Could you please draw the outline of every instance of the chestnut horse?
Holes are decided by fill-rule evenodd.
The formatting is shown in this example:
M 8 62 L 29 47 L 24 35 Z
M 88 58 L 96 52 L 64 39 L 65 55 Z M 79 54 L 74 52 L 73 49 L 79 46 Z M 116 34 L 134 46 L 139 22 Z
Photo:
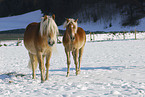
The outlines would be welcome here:
M 41 18 L 41 22 L 39 23 L 33 22 L 35 23 L 30 23 L 26 28 L 24 35 L 24 44 L 26 48 L 28 51 L 30 59 L 29 64 L 30 66 L 31 64 L 32 70 L 32 75 L 34 80 L 36 77 L 35 70 L 37 67 L 38 62 L 39 64 L 39 68 L 41 72 L 41 82 L 43 82 L 48 79 L 49 74 L 48 74 L 50 63 L 49 63 L 52 53 L 53 48 L 57 38 L 56 37 L 59 32 L 58 33 L 58 28 L 54 20 L 55 19 L 55 15 L 52 15 L 52 17 L 45 15 L 45 16 Z M 46 56 L 46 65 L 45 63 L 46 69 L 46 78 L 44 78 L 45 69 L 44 64 L 44 59 Z
M 76 70 L 76 74 L 77 76 L 80 72 L 80 66 L 83 52 L 86 41 L 86 36 L 85 32 L 82 28 L 78 27 L 77 28 L 77 23 L 78 19 L 74 20 L 75 19 L 67 19 L 64 24 L 65 25 L 63 25 L 65 29 L 66 27 L 66 30 L 63 37 L 63 44 L 64 46 L 67 59 L 67 67 L 68 65 L 67 72 L 67 76 L 66 74 L 67 78 L 69 76 L 70 68 L 70 53 L 72 50 L 72 53 L 75 65 Z M 78 61 L 79 63 L 79 68 L 78 65 Z M 79 54 L 79 58 L 78 56 Z

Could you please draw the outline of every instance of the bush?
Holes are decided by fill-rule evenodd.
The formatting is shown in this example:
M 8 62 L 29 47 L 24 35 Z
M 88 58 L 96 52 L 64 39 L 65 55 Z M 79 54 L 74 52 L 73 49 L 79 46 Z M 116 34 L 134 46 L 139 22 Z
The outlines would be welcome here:
M 7 46 L 7 44 L 4 44 L 4 46 Z

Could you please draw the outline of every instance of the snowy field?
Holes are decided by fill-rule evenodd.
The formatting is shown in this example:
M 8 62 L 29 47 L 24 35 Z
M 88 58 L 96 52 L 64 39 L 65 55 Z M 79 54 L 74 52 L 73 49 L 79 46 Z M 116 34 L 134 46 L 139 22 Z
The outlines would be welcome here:
M 144 97 L 145 95 L 145 40 L 126 40 L 122 41 L 115 41 L 95 42 L 91 42 L 87 41 L 84 51 L 81 68 L 81 74 L 77 76 L 75 74 L 75 67 L 72 59 L 71 64 L 70 77 L 66 77 L 66 72 L 67 68 L 66 62 L 66 58 L 63 45 L 61 44 L 57 44 L 57 52 L 54 52 L 51 61 L 49 81 L 42 83 L 40 81 L 40 73 L 39 68 L 36 72 L 36 79 L 34 80 L 32 79 L 31 70 L 27 69 L 27 64 L 29 59 L 27 51 L 24 46 L 15 46 L 16 41 L 10 41 L 4 43 L 15 44 L 13 45 L 0 47 L 0 53 L 1 51 L 0 58 L 0 96 L 5 97 L 24 97 L 28 96 L 37 97 L 43 96 L 44 97 L 86 97 L 86 96 L 93 97 L 129 97 L 127 96 L 134 97 Z

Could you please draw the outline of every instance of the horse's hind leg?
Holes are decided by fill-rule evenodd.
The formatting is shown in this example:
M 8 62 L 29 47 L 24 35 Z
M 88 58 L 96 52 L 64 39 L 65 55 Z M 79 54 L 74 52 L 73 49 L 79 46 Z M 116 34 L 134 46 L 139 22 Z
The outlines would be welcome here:
M 41 82 L 44 82 L 45 81 L 44 76 L 44 63 L 43 56 L 41 52 L 37 52 L 37 57 L 39 64 L 39 68 L 41 72 Z
M 52 53 L 50 52 L 46 57 L 46 65 L 45 63 L 46 69 L 46 79 L 44 80 L 48 80 L 49 75 L 49 71 L 50 63 L 49 64 Z
M 37 65 L 37 59 L 36 55 L 34 55 L 29 52 L 29 55 L 32 68 L 32 75 L 33 77 L 31 78 L 35 79 L 36 77 L 35 71 L 36 67 L 35 65 Z
M 67 65 L 68 69 L 67 67 L 67 73 L 66 77 L 70 76 L 69 75 L 70 69 L 70 52 L 65 49 L 65 51 L 67 58 Z
M 80 69 L 81 65 L 82 56 L 84 49 L 84 45 L 83 47 L 79 49 L 79 64 L 78 73 L 80 73 Z
M 76 71 L 76 75 L 78 75 L 78 54 L 79 50 L 77 49 L 72 52 L 72 53 L 74 60 Z

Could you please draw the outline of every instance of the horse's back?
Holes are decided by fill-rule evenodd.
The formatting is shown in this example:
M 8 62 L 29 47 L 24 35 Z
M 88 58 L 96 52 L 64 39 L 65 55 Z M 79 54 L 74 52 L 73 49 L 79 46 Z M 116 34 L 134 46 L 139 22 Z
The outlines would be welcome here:
M 39 28 L 40 24 L 35 22 L 34 23 L 30 23 L 26 28 L 24 35 L 24 44 L 28 51 L 34 48 L 34 41 L 36 37 L 39 32 Z
M 34 23 L 29 24 L 26 28 L 24 35 L 24 41 L 29 41 L 31 38 L 32 40 L 35 35 L 36 34 L 39 32 L 39 25 L 41 24 L 37 23 L 34 22 Z

